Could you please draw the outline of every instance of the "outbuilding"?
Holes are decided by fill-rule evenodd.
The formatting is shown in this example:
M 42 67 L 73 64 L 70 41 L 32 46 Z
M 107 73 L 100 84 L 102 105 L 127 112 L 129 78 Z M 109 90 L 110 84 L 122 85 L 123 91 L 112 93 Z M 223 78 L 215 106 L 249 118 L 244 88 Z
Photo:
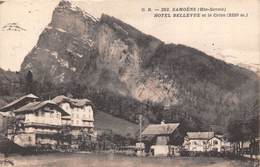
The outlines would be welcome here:
M 170 123 L 166 124 L 163 120 L 161 123 L 162 124 L 151 124 L 146 127 L 142 133 L 142 136 L 149 138 L 152 144 L 150 148 L 150 151 L 152 155 L 157 156 L 169 156 L 174 155 L 175 150 L 177 147 L 173 145 L 171 139 L 172 139 L 172 135 L 177 135 L 178 132 L 177 129 L 179 127 L 179 123 Z

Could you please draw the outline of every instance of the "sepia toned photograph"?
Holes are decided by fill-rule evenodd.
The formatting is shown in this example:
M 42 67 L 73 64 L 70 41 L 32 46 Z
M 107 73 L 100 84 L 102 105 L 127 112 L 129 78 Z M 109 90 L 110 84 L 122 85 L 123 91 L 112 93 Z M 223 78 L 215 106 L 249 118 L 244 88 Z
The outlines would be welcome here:
M 260 38 L 260 0 L 254 0 L 170 0 L 29 0 L 0 0 L 0 167 L 260 167 L 260 161 Z

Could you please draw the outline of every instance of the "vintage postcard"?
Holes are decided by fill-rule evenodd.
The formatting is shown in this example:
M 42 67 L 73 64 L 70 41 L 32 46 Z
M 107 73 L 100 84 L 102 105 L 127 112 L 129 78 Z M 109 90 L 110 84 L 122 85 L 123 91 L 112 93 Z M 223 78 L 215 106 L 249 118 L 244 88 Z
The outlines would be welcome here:
M 260 166 L 260 134 L 259 130 L 260 88 L 260 0 L 254 0 L 146 0 L 142 1 L 132 0 L 0 0 L 0 166 L 37 167 L 161 167 L 254 167 Z

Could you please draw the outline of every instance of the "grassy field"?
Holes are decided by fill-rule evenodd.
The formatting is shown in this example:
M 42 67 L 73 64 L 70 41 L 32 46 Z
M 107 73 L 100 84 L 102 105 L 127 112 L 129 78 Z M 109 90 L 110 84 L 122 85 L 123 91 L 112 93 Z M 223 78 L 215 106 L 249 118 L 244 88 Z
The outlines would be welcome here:
M 35 155 L 25 156 L 15 155 L 8 158 L 16 165 L 13 166 L 22 167 L 253 167 L 255 166 L 252 162 L 235 160 L 231 160 L 219 158 L 194 157 L 180 157 L 168 158 L 144 157 L 146 158 L 134 157 L 123 156 L 112 154 L 98 154 L 94 153 L 84 154 L 57 154 L 53 154 Z
M 95 128 L 108 129 L 112 130 L 114 134 L 119 134 L 123 136 L 127 136 L 128 134 L 132 137 L 134 138 L 139 129 L 139 127 L 138 125 L 120 118 L 118 118 L 104 112 L 99 111 L 95 113 L 95 120 L 94 125 L 95 123 Z

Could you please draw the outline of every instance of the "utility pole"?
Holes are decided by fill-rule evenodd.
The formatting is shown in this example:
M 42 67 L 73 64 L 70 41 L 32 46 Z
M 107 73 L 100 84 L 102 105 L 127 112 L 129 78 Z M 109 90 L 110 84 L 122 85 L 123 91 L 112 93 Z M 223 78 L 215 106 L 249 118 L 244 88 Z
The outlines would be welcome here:
M 140 114 L 139 117 L 139 141 L 141 144 L 142 140 L 142 133 L 141 135 L 142 129 L 142 114 Z

